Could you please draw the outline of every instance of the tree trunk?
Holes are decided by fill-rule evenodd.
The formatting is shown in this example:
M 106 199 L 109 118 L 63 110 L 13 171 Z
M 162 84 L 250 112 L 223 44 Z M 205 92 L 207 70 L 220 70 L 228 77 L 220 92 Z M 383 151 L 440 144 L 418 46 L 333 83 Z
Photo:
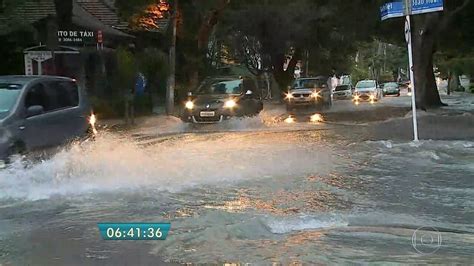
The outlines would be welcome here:
M 437 14 L 433 15 L 429 14 L 428 15 L 416 16 L 414 18 L 414 22 L 412 26 L 412 35 L 413 55 L 416 97 L 417 107 L 420 109 L 434 108 L 439 107 L 444 105 L 441 101 L 435 79 L 433 68 L 433 57 L 436 48 L 435 43 L 436 37 L 437 35 L 436 28 L 439 24 L 439 18 Z
M 295 53 L 290 61 L 286 70 L 285 71 L 284 66 L 286 58 L 284 54 L 280 54 L 272 56 L 273 64 L 273 72 L 275 79 L 278 84 L 281 91 L 286 91 L 287 88 L 290 84 L 294 77 L 295 68 L 299 58 L 299 54 Z
M 451 95 L 451 88 L 452 76 L 451 71 L 448 71 L 448 82 L 446 90 L 447 94 L 447 95 Z
M 197 69 L 194 69 L 191 74 L 190 76 L 189 87 L 191 91 L 199 86 L 199 73 Z
M 449 78 L 448 87 L 450 92 L 453 92 L 458 90 L 460 85 L 460 79 L 458 74 L 454 72 L 451 72 Z
M 125 120 L 127 127 L 130 123 L 129 108 L 129 102 L 128 97 L 125 101 Z

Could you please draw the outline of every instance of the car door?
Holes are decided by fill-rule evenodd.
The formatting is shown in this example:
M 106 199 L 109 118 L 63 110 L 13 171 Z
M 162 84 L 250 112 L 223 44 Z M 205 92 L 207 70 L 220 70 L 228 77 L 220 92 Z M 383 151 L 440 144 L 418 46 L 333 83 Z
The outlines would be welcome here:
M 84 135 L 88 126 L 88 121 L 83 109 L 79 108 L 79 90 L 77 84 L 71 80 L 54 80 L 46 83 L 47 89 L 51 91 L 50 94 L 56 98 L 57 104 L 57 110 L 54 112 L 57 117 L 57 128 L 61 133 L 61 142 L 65 142 Z
M 23 141 L 29 150 L 45 147 L 52 146 L 57 140 L 56 132 L 54 130 L 55 119 L 54 115 L 50 112 L 53 105 L 49 96 L 46 94 L 45 85 L 40 82 L 31 83 L 26 90 L 25 96 L 23 100 L 23 113 L 25 117 L 24 121 L 19 127 L 24 133 Z M 37 114 L 29 117 L 27 113 L 28 108 L 34 106 L 43 106 L 43 113 Z

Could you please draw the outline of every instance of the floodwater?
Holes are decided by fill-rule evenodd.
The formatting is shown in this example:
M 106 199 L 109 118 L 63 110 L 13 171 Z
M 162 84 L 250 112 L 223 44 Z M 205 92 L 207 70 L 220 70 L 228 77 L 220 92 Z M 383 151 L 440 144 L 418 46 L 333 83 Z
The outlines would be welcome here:
M 26 166 L 19 161 L 0 173 L 0 265 L 135 265 L 187 263 L 251 263 L 258 264 L 323 263 L 473 263 L 474 245 L 474 141 L 423 141 L 419 143 L 396 141 L 369 141 L 363 132 L 357 133 L 351 127 L 301 124 L 255 127 L 254 130 L 235 130 L 231 132 L 217 132 L 184 130 L 179 134 L 163 136 L 121 136 L 109 133 L 101 133 L 94 143 L 74 144 L 49 159 Z M 172 227 L 166 241 L 102 241 L 97 228 L 98 222 L 171 222 Z M 250 127 L 246 124 L 236 129 Z

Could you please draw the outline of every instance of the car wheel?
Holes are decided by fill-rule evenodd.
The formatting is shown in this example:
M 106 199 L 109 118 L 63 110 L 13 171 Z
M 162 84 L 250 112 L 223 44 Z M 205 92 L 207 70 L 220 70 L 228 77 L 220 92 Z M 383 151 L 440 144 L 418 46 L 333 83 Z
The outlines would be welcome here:
M 21 158 L 22 156 L 26 154 L 26 149 L 24 144 L 20 142 L 17 142 L 8 150 L 7 155 L 7 163 L 9 163 L 17 158 Z

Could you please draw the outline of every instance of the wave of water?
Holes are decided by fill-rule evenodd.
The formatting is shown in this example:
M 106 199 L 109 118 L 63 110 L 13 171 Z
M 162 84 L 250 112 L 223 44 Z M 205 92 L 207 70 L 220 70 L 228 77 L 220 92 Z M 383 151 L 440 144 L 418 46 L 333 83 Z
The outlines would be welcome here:
M 132 139 L 108 134 L 101 135 L 93 142 L 82 144 L 73 144 L 48 160 L 26 166 L 19 160 L 5 170 L 0 171 L 0 199 L 21 198 L 32 200 L 44 199 L 56 195 L 75 195 L 89 192 L 134 189 L 147 189 L 175 191 L 203 184 L 221 183 L 226 184 L 248 179 L 263 178 L 303 174 L 309 172 L 327 172 L 331 167 L 331 151 L 326 147 L 315 148 L 318 144 L 295 143 L 291 136 L 255 136 L 256 133 L 240 134 L 218 134 L 191 136 L 144 147 Z
M 230 132 L 281 131 L 296 130 L 314 128 L 315 125 L 322 126 L 318 123 L 313 123 L 309 121 L 309 118 L 304 121 L 299 121 L 299 123 L 293 123 L 291 124 L 285 123 L 285 119 L 289 117 L 285 110 L 280 107 L 282 106 L 277 106 L 262 111 L 259 115 L 252 117 L 232 118 L 221 123 L 217 124 L 200 124 L 196 125 L 183 123 L 179 118 L 162 116 L 151 117 L 145 120 L 140 122 L 140 129 L 135 130 L 131 133 L 145 135 L 160 135 L 186 133 L 213 132 Z
M 310 216 L 304 216 L 288 218 L 278 219 L 273 219 L 267 222 L 268 227 L 269 227 L 271 232 L 275 234 L 283 234 L 290 233 L 294 231 L 311 230 L 330 228 L 343 227 L 348 226 L 348 221 L 341 216 L 333 215 L 329 216 L 322 214 L 318 217 Z

